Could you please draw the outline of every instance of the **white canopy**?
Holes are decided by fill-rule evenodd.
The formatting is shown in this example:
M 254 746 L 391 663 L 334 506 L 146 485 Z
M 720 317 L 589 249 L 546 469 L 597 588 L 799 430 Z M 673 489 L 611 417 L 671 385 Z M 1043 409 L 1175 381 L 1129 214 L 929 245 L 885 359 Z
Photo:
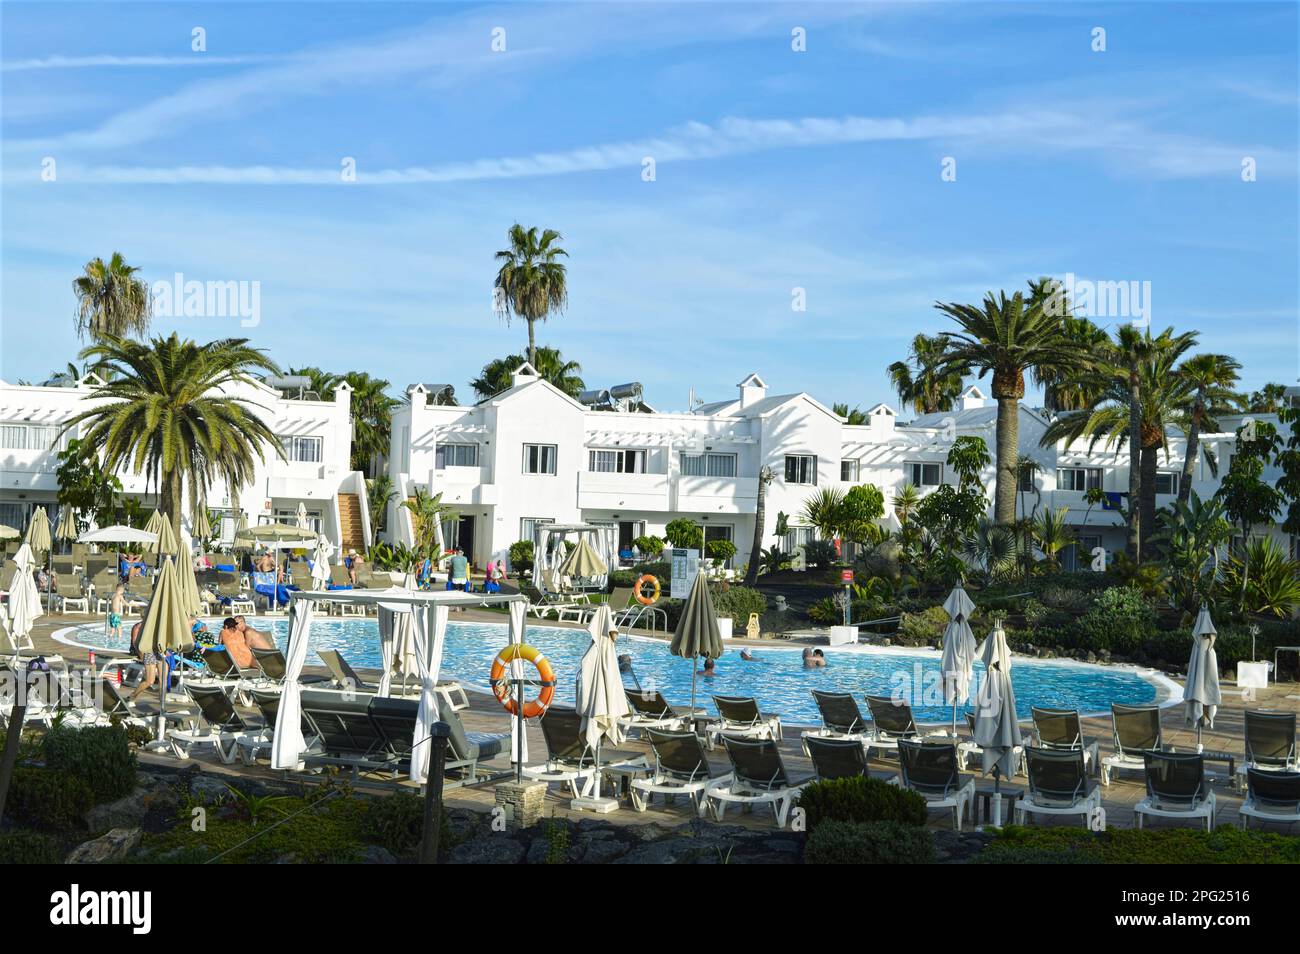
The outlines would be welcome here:
M 1213 727 L 1217 709 L 1221 702 L 1221 695 L 1216 651 L 1214 645 L 1218 634 L 1206 606 L 1201 607 L 1193 632 L 1193 643 L 1188 665 L 1188 672 L 1183 696 L 1186 706 L 1187 725 Z
M 157 542 L 157 535 L 153 533 L 123 525 L 112 525 L 112 526 L 90 530 L 78 537 L 77 542 L 84 543 L 133 543 L 148 544 Z
M 288 770 L 297 767 L 306 748 L 301 731 L 301 702 L 298 682 L 308 653 L 311 632 L 310 625 L 317 600 L 379 605 L 380 615 L 381 650 L 387 667 L 391 667 L 396 614 L 405 614 L 410 620 L 421 687 L 421 697 L 412 741 L 411 780 L 423 782 L 428 768 L 430 726 L 438 720 L 438 701 L 434 690 L 439 673 L 449 611 L 452 606 L 509 605 L 512 642 L 522 641 L 522 626 L 528 599 L 521 594 L 473 594 L 460 591 L 420 591 L 398 586 L 384 589 L 291 591 L 291 635 L 286 656 L 286 670 L 273 741 L 272 767 Z
M 594 747 L 601 745 L 603 739 L 615 745 L 622 743 L 625 734 L 619 720 L 628 715 L 630 710 L 619 669 L 615 639 L 608 634 L 616 629 L 608 604 L 602 604 L 593 615 L 588 626 L 591 644 L 581 659 L 576 689 L 575 706 L 582 719 L 582 729 L 588 744 Z
M 24 543 L 12 557 L 17 566 L 9 585 L 8 608 L 11 636 L 17 645 L 21 645 L 32 629 L 35 622 L 44 613 L 32 571 L 36 564 L 32 548 L 29 543 Z
M 1015 758 L 1013 750 L 1022 743 L 1016 712 L 1016 702 L 1010 677 L 1011 656 L 1001 621 L 997 620 L 978 653 L 987 669 L 976 693 L 974 739 L 983 751 L 983 771 L 987 773 L 997 769 L 1001 778 L 1013 775 Z

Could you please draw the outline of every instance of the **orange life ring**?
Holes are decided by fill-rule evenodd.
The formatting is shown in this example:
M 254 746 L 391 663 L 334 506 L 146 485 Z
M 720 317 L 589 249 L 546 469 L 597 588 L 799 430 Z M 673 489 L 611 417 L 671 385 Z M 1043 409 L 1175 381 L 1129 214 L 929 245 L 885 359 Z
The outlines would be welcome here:
M 657 602 L 661 594 L 661 585 L 659 579 L 653 574 L 646 573 L 639 577 L 634 585 L 635 598 L 640 604 L 649 606 Z M 642 587 L 647 584 L 651 585 L 653 591 L 651 596 L 647 598 L 644 594 Z
M 544 714 L 553 700 L 556 686 L 555 674 L 548 660 L 538 649 L 526 644 L 510 644 L 494 657 L 490 675 L 490 685 L 496 698 L 511 715 L 517 714 L 518 708 L 516 699 L 511 695 L 511 680 L 506 677 L 506 666 L 517 659 L 522 659 L 532 664 L 537 670 L 541 686 L 538 697 L 525 703 L 523 712 L 524 718 L 535 718 Z

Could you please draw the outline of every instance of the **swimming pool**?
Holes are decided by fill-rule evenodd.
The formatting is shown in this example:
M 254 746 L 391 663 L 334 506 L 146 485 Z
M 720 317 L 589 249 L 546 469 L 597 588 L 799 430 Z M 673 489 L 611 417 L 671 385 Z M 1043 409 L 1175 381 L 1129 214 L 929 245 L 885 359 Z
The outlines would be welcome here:
M 854 692 L 884 695 L 897 694 L 911 702 L 918 722 L 947 722 L 952 710 L 942 702 L 938 652 L 866 647 L 826 649 L 827 667 L 803 669 L 800 647 L 755 647 L 755 661 L 745 663 L 733 647 L 717 662 L 717 675 L 698 679 L 697 702 L 709 709 L 711 694 L 754 696 L 765 711 L 777 712 L 790 723 L 819 724 L 820 720 L 810 689 Z M 1031 706 L 1076 708 L 1085 713 L 1109 712 L 1110 703 L 1143 704 L 1168 701 L 1175 686 L 1159 675 L 1131 669 L 1016 657 L 1011 671 L 1019 715 L 1028 720 Z M 440 677 L 457 679 L 467 686 L 486 690 L 491 661 L 508 640 L 507 624 L 451 621 L 449 625 Z M 657 688 L 673 704 L 689 704 L 692 663 L 671 655 L 664 641 L 621 636 L 618 651 L 632 655 L 634 675 L 641 686 Z M 336 649 L 356 668 L 377 668 L 380 660 L 376 620 L 328 618 L 313 620 L 312 649 Z M 542 625 L 528 625 L 525 639 L 549 657 L 558 676 L 557 703 L 571 706 L 579 661 L 591 641 L 585 631 Z M 60 632 L 55 638 L 84 647 L 126 649 L 126 639 L 107 640 L 101 626 L 82 626 Z M 288 640 L 288 621 L 284 618 L 258 618 L 252 625 L 272 633 L 282 649 Z M 320 659 L 311 651 L 308 664 L 320 665 Z M 209 621 L 209 628 L 219 629 L 220 621 Z

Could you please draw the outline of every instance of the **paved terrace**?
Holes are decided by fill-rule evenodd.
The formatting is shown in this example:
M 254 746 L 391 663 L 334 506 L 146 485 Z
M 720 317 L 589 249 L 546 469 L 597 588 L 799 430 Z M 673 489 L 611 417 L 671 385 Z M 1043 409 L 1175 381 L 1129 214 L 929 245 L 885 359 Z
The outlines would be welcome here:
M 1284 681 L 1257 692 L 1256 700 L 1246 705 L 1232 686 L 1224 682 L 1224 700 L 1213 730 L 1204 730 L 1201 740 L 1206 750 L 1220 750 L 1243 756 L 1244 710 L 1248 708 L 1300 711 L 1300 684 Z M 568 790 L 553 785 L 547 797 L 546 814 L 563 817 L 598 817 L 615 824 L 645 824 L 653 822 L 666 827 L 678 826 L 689 818 L 689 804 L 680 799 L 666 809 L 658 799 L 648 811 L 638 814 L 623 798 L 617 811 L 602 816 L 570 811 Z M 1115 772 L 1110 786 L 1102 790 L 1109 827 L 1133 827 L 1133 807 L 1146 794 L 1139 772 Z M 61 653 L 72 665 L 85 664 L 78 651 L 52 638 L 52 633 L 67 626 L 99 622 L 103 617 L 72 614 L 42 617 L 31 637 L 40 652 Z M 469 692 L 471 709 L 460 713 L 467 731 L 504 732 L 509 730 L 509 716 L 488 694 Z M 1241 798 L 1223 777 L 1227 766 L 1210 762 L 1206 771 L 1220 775 L 1213 785 L 1217 800 L 1217 825 L 1238 825 Z M 1182 752 L 1195 750 L 1195 730 L 1185 726 L 1181 704 L 1162 709 L 1163 738 Z M 496 803 L 491 783 L 471 788 L 448 789 L 445 801 L 450 806 L 488 811 Z M 210 773 L 276 776 L 267 766 L 222 765 L 210 750 L 202 749 L 193 761 Z M 810 772 L 811 766 L 801 749 L 800 727 L 789 726 L 780 749 L 791 773 Z M 1103 757 L 1113 751 L 1109 718 L 1090 718 L 1083 721 L 1085 740 L 1099 740 Z M 755 814 L 743 814 L 733 805 L 726 814 L 727 823 L 759 827 L 775 825 L 771 812 L 765 809 Z M 382 790 L 396 785 L 414 788 L 409 781 L 392 781 L 388 776 L 376 775 L 359 778 L 357 786 Z M 453 616 L 457 619 L 502 622 L 502 615 L 470 609 Z M 535 720 L 528 725 L 530 751 L 536 757 L 546 749 Z M 1078 816 L 1055 819 L 1039 815 L 1031 823 L 1042 825 L 1079 824 Z M 897 762 L 872 759 L 872 772 L 897 774 Z M 179 764 L 165 755 L 140 752 L 141 763 Z M 951 826 L 949 813 L 931 812 L 929 827 L 943 828 Z M 630 738 L 619 750 L 649 755 L 649 746 Z M 508 771 L 511 765 L 503 758 L 486 764 L 486 771 Z M 726 754 L 717 749 L 710 759 L 719 771 L 726 765 Z M 728 646 L 763 645 L 763 641 L 727 640 Z M 1018 777 L 1003 784 L 1024 789 L 1024 778 Z M 361 674 L 377 681 L 378 673 L 363 670 Z M 1156 819 L 1154 826 L 1180 824 Z M 979 779 L 980 788 L 993 780 Z

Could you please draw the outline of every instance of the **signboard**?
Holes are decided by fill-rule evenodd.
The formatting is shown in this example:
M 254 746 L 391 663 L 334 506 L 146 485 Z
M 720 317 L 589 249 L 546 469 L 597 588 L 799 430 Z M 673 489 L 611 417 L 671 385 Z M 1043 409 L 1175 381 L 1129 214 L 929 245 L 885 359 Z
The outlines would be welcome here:
M 670 551 L 671 573 L 670 597 L 674 599 L 684 599 L 688 597 L 692 586 L 699 571 L 700 551 L 696 549 L 681 549 L 675 548 Z
M 853 582 L 854 578 L 854 571 L 851 569 L 844 569 L 841 573 L 841 579 L 843 583 L 848 584 Z

